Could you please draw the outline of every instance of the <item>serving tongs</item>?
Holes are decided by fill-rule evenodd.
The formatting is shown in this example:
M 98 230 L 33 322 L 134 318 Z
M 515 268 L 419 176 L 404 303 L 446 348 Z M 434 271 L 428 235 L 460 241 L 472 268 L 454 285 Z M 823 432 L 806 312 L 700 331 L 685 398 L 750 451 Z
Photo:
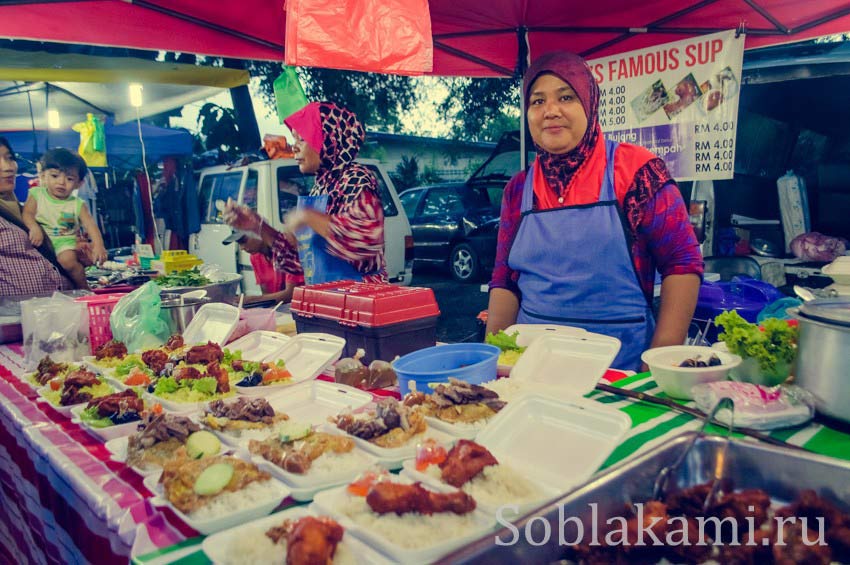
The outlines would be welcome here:
M 698 433 L 694 435 L 690 442 L 673 463 L 662 468 L 654 484 L 653 495 L 653 500 L 662 500 L 670 479 L 686 459 L 696 444 L 697 440 L 705 436 L 705 427 L 713 421 L 720 409 L 727 406 L 730 412 L 727 424 L 727 431 L 722 449 L 717 456 L 713 471 L 714 475 L 711 488 L 703 504 L 703 511 L 707 511 L 720 488 L 724 473 L 727 459 L 726 455 L 734 426 L 734 401 L 727 396 L 719 400 L 708 415 L 704 418 Z

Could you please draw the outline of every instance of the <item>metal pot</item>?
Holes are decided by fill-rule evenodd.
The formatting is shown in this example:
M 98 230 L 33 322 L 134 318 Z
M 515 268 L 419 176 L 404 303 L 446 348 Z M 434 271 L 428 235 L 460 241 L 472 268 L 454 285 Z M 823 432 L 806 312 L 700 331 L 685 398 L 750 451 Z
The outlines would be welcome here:
M 788 311 L 799 323 L 800 331 L 796 364 L 796 383 L 813 394 L 817 401 L 817 408 L 821 413 L 850 423 L 850 347 L 850 298 L 825 298 L 806 302 L 801 306 Z
M 195 298 L 183 297 L 179 295 L 171 295 L 163 294 L 161 304 L 161 312 L 160 316 L 169 326 L 171 333 L 182 333 L 189 324 L 200 307 L 205 304 L 210 302 L 210 298 Z

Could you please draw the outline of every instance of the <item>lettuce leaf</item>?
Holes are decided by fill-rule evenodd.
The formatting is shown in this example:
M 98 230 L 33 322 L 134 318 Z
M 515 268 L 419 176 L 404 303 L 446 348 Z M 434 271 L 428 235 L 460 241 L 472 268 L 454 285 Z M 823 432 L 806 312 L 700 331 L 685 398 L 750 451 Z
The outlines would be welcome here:
M 486 343 L 497 346 L 503 351 L 517 351 L 522 352 L 527 348 L 518 346 L 517 341 L 517 337 L 519 336 L 519 332 L 515 332 L 510 335 L 501 330 L 496 334 L 488 334 L 485 339 Z
M 770 372 L 778 365 L 792 363 L 795 357 L 798 332 L 798 328 L 784 320 L 769 318 L 763 321 L 761 326 L 747 322 L 735 310 L 720 313 L 715 319 L 715 323 L 724 330 L 718 337 L 725 342 L 730 352 L 757 360 L 762 371 Z
M 138 367 L 148 373 L 152 373 L 138 355 L 133 354 L 125 357 L 123 361 L 116 366 L 115 371 L 116 376 L 119 377 L 127 376 L 129 374 L 133 367 Z

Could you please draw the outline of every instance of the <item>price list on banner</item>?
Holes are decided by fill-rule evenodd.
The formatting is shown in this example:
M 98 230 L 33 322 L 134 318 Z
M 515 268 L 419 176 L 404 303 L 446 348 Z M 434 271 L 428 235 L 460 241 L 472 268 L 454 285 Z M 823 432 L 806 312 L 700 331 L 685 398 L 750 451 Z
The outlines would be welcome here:
M 600 87 L 599 121 L 608 138 L 645 147 L 664 160 L 674 178 L 681 181 L 694 180 L 731 179 L 734 172 L 735 142 L 743 60 L 744 38 L 732 30 L 588 61 L 589 66 Z

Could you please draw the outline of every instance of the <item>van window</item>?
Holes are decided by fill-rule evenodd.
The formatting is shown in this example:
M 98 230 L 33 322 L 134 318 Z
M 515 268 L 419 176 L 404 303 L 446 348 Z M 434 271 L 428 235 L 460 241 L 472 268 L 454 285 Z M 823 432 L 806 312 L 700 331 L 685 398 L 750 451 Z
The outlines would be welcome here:
M 392 217 L 398 215 L 398 210 L 380 171 L 373 165 L 364 165 L 373 173 L 377 180 L 377 185 L 383 208 L 385 217 Z
M 220 211 L 215 207 L 215 202 L 219 200 L 226 202 L 230 197 L 234 200 L 238 199 L 243 172 L 238 172 L 212 174 L 205 176 L 200 189 L 199 200 L 201 223 L 218 224 L 224 223 Z
M 257 170 L 253 169 L 249 169 L 242 198 L 242 204 L 247 206 L 253 210 L 257 210 L 258 194 L 259 174 Z
M 299 195 L 307 195 L 314 184 L 315 178 L 313 175 L 306 175 L 302 174 L 297 166 L 282 166 L 277 169 L 277 179 L 278 199 L 279 215 L 282 222 L 286 213 L 291 209 L 295 207 Z

